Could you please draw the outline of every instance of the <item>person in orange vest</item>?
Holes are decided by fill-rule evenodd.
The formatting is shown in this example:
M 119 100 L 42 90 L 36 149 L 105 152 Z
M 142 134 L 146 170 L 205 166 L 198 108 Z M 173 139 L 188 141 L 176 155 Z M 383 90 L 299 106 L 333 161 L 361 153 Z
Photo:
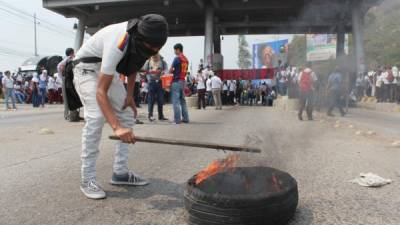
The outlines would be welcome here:
M 300 106 L 298 114 L 298 118 L 299 120 L 303 120 L 302 113 L 303 115 L 303 111 L 306 107 L 306 109 L 308 120 L 313 120 L 312 111 L 313 113 L 313 97 L 315 86 L 316 80 L 317 82 L 317 77 L 313 70 L 311 68 L 311 63 L 308 63 L 306 68 L 300 73 L 298 78 L 299 90 L 299 94 Z

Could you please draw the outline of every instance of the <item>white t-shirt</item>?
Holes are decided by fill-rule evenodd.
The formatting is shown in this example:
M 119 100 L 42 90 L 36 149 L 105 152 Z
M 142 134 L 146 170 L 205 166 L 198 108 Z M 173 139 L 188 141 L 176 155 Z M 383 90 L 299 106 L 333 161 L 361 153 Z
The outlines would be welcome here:
M 206 84 L 206 91 L 212 91 L 211 83 L 211 79 L 207 79 Z
M 383 83 L 385 84 L 389 84 L 390 83 L 388 79 L 388 77 L 389 73 L 386 71 L 384 71 L 384 73 L 383 71 L 381 75 Z
M 383 83 L 383 77 L 384 76 L 380 75 L 378 76 L 377 77 L 377 78 L 375 86 L 377 87 L 381 87 Z
M 2 80 L 3 87 L 8 88 L 13 88 L 14 86 L 14 81 L 11 77 L 9 78 L 6 76 L 4 76 Z
M 214 76 L 214 72 L 213 71 L 208 69 L 204 69 L 203 72 L 204 77 L 208 78 L 210 76 Z
M 123 57 L 126 51 L 129 38 L 129 34 L 126 32 L 127 28 L 127 21 L 122 23 L 114 24 L 107 26 L 103 28 L 92 36 L 88 41 L 84 43 L 77 53 L 76 59 L 87 57 L 97 57 L 102 58 L 101 67 L 101 72 L 105 74 L 114 76 L 116 72 L 116 68 L 119 63 Z
M 206 87 L 204 75 L 203 73 L 199 73 L 197 76 L 197 80 L 196 78 L 197 84 L 197 89 L 205 89 Z
M 16 80 L 17 81 L 22 82 L 23 80 L 22 76 L 19 74 L 18 73 Z
M 212 89 L 221 89 L 222 82 L 220 78 L 217 76 L 213 76 L 211 79 L 211 85 Z
M 21 85 L 17 84 L 16 85 L 15 83 L 14 88 L 16 91 L 21 91 Z
M 57 66 L 57 71 L 60 77 L 61 76 L 64 74 L 65 67 L 67 63 L 71 60 L 73 60 L 72 56 L 68 56 L 64 58 Z
M 229 91 L 231 92 L 235 92 L 236 88 L 236 82 L 234 81 L 228 81 Z
M 61 88 L 62 88 L 62 77 L 61 79 L 60 75 L 56 74 L 58 75 L 54 77 L 56 78 L 55 81 L 56 88 L 57 90 Z
M 50 76 L 48 80 L 48 89 L 56 89 L 56 85 L 55 80 L 54 78 Z
M 399 71 L 397 67 L 395 66 L 392 67 L 392 72 L 394 77 L 393 84 L 397 84 L 400 83 L 399 75 Z
M 148 83 L 146 82 L 144 82 L 142 83 L 141 92 L 146 92 L 147 94 L 148 90 Z
M 228 86 L 225 82 L 223 85 L 223 91 L 228 91 Z
M 392 72 L 394 77 L 398 77 L 399 75 L 399 71 L 397 67 L 395 66 L 392 67 Z

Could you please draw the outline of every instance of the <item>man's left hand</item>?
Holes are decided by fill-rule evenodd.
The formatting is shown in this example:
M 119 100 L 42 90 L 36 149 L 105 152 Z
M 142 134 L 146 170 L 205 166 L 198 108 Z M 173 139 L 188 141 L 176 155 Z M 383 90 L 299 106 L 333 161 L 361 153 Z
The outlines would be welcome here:
M 130 97 L 126 97 L 124 105 L 122 109 L 123 110 L 125 110 L 127 107 L 131 107 L 133 111 L 134 115 L 134 118 L 138 117 L 137 116 L 137 110 L 136 105 L 134 101 L 133 97 L 129 96 Z

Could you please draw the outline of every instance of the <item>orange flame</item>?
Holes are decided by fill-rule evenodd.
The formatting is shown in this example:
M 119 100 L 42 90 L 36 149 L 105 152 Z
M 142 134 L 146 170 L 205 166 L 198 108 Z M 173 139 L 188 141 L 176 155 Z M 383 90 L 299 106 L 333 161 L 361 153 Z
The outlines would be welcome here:
M 211 164 L 197 174 L 196 173 L 195 180 L 195 184 L 197 185 L 199 184 L 208 178 L 220 172 L 223 172 L 229 170 L 233 170 L 239 157 L 238 155 L 231 155 L 226 158 L 227 159 L 217 160 L 213 161 Z

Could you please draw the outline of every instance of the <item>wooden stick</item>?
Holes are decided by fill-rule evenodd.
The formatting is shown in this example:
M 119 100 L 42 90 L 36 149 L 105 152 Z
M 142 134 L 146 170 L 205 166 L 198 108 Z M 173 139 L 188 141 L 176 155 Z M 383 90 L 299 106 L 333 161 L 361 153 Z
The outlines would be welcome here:
M 225 145 L 221 145 L 212 143 L 198 142 L 187 141 L 177 140 L 173 140 L 157 138 L 147 137 L 143 137 L 135 136 L 136 141 L 139 142 L 151 143 L 164 144 L 182 146 L 194 147 L 203 148 L 207 148 L 219 150 L 235 151 L 242 152 L 257 153 L 261 153 L 261 150 L 257 148 L 250 148 L 245 146 Z M 114 140 L 120 140 L 120 138 L 116 136 L 109 136 L 109 139 Z

